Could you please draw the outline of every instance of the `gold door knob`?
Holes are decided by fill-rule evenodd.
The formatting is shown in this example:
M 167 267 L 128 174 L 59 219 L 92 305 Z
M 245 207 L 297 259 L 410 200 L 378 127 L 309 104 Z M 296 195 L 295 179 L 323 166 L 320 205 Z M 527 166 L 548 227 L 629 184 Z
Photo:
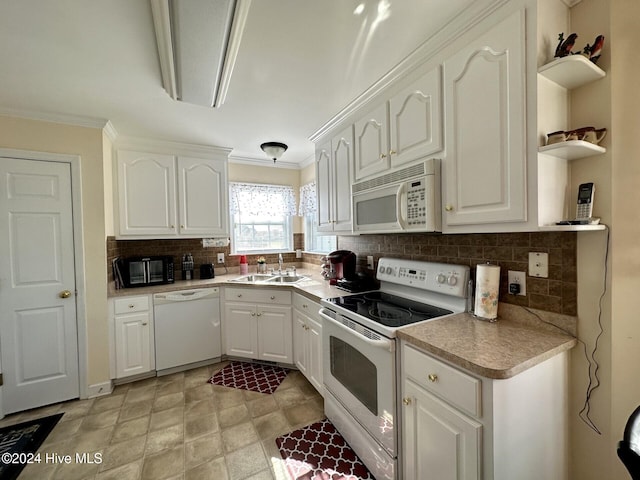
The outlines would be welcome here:
M 59 297 L 64 299 L 65 298 L 69 298 L 71 296 L 71 292 L 68 290 L 63 290 L 63 291 L 59 293 Z
M 437 374 L 429 374 L 428 377 L 429 381 L 433 383 L 434 383 L 438 381 L 438 377 Z
M 412 401 L 411 398 L 407 397 L 406 397 L 404 398 L 403 399 L 403 404 L 407 406 L 410 405 L 411 405 Z

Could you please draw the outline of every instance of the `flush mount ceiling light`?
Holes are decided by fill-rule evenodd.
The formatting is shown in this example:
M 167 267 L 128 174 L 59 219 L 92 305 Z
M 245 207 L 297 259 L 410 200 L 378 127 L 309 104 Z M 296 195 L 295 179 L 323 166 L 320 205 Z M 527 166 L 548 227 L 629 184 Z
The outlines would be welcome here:
M 211 107 L 220 107 L 224 102 L 235 63 L 251 0 L 151 0 L 152 11 L 164 88 L 173 99 L 189 103 Z
M 261 143 L 260 147 L 267 155 L 268 157 L 273 159 L 274 164 L 288 148 L 286 144 L 278 142 L 266 142 L 262 144 Z

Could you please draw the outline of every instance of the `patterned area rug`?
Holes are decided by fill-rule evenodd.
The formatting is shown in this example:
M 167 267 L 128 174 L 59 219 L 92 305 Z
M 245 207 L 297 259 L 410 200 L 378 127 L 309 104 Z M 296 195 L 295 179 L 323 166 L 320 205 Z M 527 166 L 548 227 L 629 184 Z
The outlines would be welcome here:
M 263 393 L 272 394 L 282 382 L 288 374 L 288 370 L 281 367 L 234 361 L 210 378 L 208 382 L 217 385 Z
M 276 443 L 290 475 L 297 480 L 343 479 L 356 480 L 375 480 L 372 475 L 328 419 L 316 423 L 277 438 Z
M 34 459 L 31 454 L 35 454 L 40 446 L 55 426 L 63 414 L 58 414 L 6 427 L 0 429 L 0 479 L 5 480 L 12 480 L 16 479 L 28 461 Z

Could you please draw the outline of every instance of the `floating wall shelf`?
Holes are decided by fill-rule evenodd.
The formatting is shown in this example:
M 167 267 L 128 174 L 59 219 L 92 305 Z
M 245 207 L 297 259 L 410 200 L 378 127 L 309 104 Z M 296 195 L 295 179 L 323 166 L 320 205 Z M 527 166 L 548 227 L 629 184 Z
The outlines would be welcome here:
M 599 67 L 581 54 L 577 54 L 557 59 L 539 68 L 537 72 L 552 81 L 568 89 L 573 89 L 580 86 L 605 77 L 606 73 Z
M 540 147 L 539 148 L 538 152 L 561 158 L 571 160 L 602 154 L 606 152 L 605 148 L 589 142 L 581 140 L 570 140 Z

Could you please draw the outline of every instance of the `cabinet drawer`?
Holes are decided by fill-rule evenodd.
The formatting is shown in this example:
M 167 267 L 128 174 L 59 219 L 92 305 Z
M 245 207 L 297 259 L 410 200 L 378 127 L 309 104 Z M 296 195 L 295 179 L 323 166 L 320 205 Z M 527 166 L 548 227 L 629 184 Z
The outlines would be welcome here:
M 294 292 L 293 297 L 293 307 L 300 311 L 304 313 L 314 319 L 319 320 L 319 311 L 321 307 L 320 304 L 314 301 L 303 295 Z
M 291 292 L 274 289 L 237 288 L 225 288 L 225 292 L 224 296 L 227 301 L 259 303 L 291 305 Z
M 405 345 L 403 349 L 403 365 L 404 375 L 410 378 L 425 389 L 434 393 L 453 405 L 476 417 L 481 417 L 481 381 L 409 346 Z
M 149 296 L 136 296 L 134 297 L 128 297 L 116 299 L 114 301 L 114 312 L 116 315 L 121 314 L 130 313 L 149 310 Z

